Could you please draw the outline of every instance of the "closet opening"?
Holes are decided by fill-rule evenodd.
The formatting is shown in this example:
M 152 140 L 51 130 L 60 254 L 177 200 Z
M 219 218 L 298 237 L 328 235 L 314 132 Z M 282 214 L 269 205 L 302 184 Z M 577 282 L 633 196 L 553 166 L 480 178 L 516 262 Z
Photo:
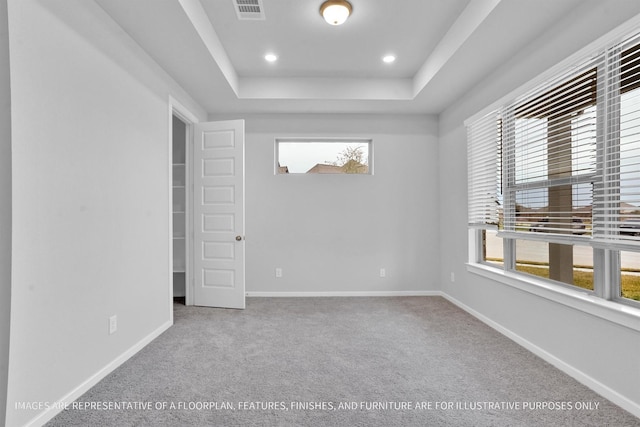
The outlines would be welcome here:
M 175 303 L 185 304 L 186 296 L 187 272 L 187 221 L 188 206 L 187 201 L 188 197 L 187 190 L 187 137 L 188 129 L 187 124 L 173 114 L 172 121 L 171 179 L 172 186 L 171 190 L 172 198 L 172 226 L 173 266 L 173 299 Z

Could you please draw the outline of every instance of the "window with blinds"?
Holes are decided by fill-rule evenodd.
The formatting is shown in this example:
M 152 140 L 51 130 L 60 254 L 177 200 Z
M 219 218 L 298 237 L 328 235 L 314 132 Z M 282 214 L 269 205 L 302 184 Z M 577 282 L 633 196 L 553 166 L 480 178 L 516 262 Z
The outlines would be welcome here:
M 557 240 L 556 236 L 582 238 L 591 235 L 593 195 L 593 183 L 596 178 L 597 69 L 590 61 L 582 70 L 574 71 L 568 76 L 562 75 L 542 88 L 538 88 L 507 107 L 512 112 L 505 121 L 506 135 L 504 166 L 506 170 L 505 196 L 509 215 L 505 216 L 505 231 L 522 234 L 543 233 L 548 236 L 544 240 Z
M 596 222 L 594 229 L 594 241 L 619 249 L 640 249 L 640 43 L 640 39 L 636 37 L 613 50 L 609 65 L 610 75 L 606 83 L 606 92 L 610 105 L 608 118 L 612 119 L 607 125 L 605 142 L 601 156 L 602 160 L 603 179 L 595 194 L 594 211 Z
M 592 244 L 596 247 L 640 248 L 640 36 L 602 52 L 550 78 L 544 83 L 468 125 L 468 174 L 469 226 L 477 228 L 489 228 L 500 225 L 501 237 L 540 240 L 568 244 Z
M 466 123 L 468 135 L 468 193 L 469 227 L 473 228 L 470 260 L 513 272 L 550 280 L 563 286 L 577 287 L 603 298 L 640 305 L 640 150 L 640 32 L 622 41 L 617 36 L 615 43 L 601 43 L 596 51 L 581 56 L 582 60 L 556 67 L 553 74 L 547 73 L 539 83 L 491 107 L 490 112 Z
M 501 195 L 501 124 L 498 114 L 495 110 L 479 120 L 468 126 L 468 186 L 469 192 L 468 215 L 470 227 L 486 229 L 498 227 L 502 216 Z

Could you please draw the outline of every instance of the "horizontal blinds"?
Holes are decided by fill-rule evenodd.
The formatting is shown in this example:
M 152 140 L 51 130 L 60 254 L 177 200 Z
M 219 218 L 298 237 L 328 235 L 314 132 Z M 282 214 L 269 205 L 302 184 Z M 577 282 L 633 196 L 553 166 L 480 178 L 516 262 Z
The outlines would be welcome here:
M 620 118 L 607 124 L 606 143 L 602 148 L 603 182 L 596 188 L 594 212 L 597 221 L 594 231 L 594 241 L 603 242 L 615 248 L 623 249 L 629 246 L 640 248 L 640 42 L 637 37 L 611 49 L 606 90 L 609 101 L 607 118 Z
M 497 226 L 499 221 L 500 163 L 500 147 L 501 143 L 500 130 L 500 124 L 497 112 L 494 111 L 471 124 L 467 127 L 468 153 L 468 224 L 473 227 L 486 228 Z
M 640 250 L 640 35 L 636 35 L 611 46 L 604 52 L 595 52 L 591 58 L 549 78 L 537 87 L 500 107 L 500 113 L 493 112 L 469 126 L 469 225 L 484 226 L 501 222 L 504 236 L 562 243 L 588 244 L 615 249 Z M 501 178 L 500 167 L 505 168 Z
M 591 60 L 586 65 L 587 70 L 582 73 L 567 78 L 563 74 L 558 78 L 552 80 L 544 86 L 533 91 L 521 101 L 516 104 L 515 115 L 520 118 L 548 118 L 561 117 L 584 110 L 594 104 L 597 87 L 597 71 Z M 547 90 L 546 86 L 553 86 Z
M 552 241 L 554 235 L 562 235 L 562 239 L 570 238 L 583 239 L 591 234 L 593 190 L 593 183 L 596 174 L 597 134 L 597 89 L 598 67 L 594 60 L 551 79 L 507 107 L 513 113 L 508 124 L 505 147 L 506 192 L 512 205 L 505 219 L 505 230 L 520 234 L 523 238 L 532 233 L 536 233 L 536 238 L 547 238 Z

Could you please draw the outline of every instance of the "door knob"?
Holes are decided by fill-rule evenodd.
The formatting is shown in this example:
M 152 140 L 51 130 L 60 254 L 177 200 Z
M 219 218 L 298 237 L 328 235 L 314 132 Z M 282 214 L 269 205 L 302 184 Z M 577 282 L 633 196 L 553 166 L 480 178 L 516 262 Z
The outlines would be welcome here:
M 235 237 L 236 242 L 237 241 L 241 241 L 242 240 L 242 236 L 239 235 Z

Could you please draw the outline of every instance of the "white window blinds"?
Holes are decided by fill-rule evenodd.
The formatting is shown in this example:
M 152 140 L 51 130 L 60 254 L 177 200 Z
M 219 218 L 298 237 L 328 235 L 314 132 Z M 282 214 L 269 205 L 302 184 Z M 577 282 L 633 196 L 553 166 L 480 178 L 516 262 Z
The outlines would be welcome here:
M 469 226 L 477 228 L 494 228 L 498 226 L 501 213 L 500 194 L 501 134 L 501 127 L 497 110 L 486 115 L 468 126 L 467 130 L 468 144 L 468 216 Z
M 640 250 L 640 36 L 636 35 L 621 43 L 613 44 L 551 75 L 531 90 L 504 103 L 485 116 L 468 124 L 469 210 L 469 226 L 483 228 L 499 224 L 502 237 L 541 240 L 559 243 L 588 244 L 616 249 Z
M 640 249 L 640 39 L 634 37 L 610 50 L 608 70 L 609 74 L 606 84 L 606 93 L 608 101 L 606 137 L 600 154 L 602 159 L 603 183 L 596 187 L 594 206 L 595 225 L 594 230 L 594 240 L 619 249 Z
M 511 113 L 505 121 L 505 196 L 506 202 L 505 231 L 519 234 L 521 238 L 527 238 L 533 233 L 540 239 L 561 241 L 583 239 L 591 234 L 593 195 L 593 183 L 596 179 L 597 87 L 597 64 L 590 61 L 581 67 L 555 77 L 506 107 Z

